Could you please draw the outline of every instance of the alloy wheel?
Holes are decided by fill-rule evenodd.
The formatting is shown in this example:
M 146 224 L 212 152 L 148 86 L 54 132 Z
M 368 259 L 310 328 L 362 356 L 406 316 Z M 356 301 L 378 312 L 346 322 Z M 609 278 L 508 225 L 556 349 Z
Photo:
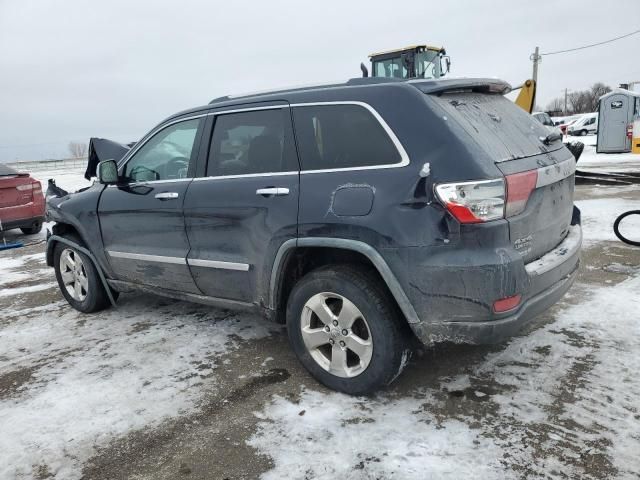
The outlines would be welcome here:
M 79 254 L 74 250 L 67 248 L 62 251 L 60 257 L 60 272 L 63 284 L 68 294 L 75 300 L 81 302 L 85 299 L 88 293 L 88 280 L 84 264 Z
M 319 366 L 330 373 L 339 377 L 347 378 L 356 376 L 365 371 L 371 361 L 373 350 L 373 343 L 371 333 L 365 318 L 358 308 L 344 296 L 335 293 L 321 292 L 311 297 L 304 305 L 300 320 L 302 338 L 309 353 Z

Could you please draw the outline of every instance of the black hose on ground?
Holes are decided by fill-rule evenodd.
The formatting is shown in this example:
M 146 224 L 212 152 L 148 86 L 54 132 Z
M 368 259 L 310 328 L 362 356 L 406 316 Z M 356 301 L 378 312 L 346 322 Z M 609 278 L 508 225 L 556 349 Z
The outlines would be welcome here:
M 630 210 L 618 216 L 614 223 L 613 229 L 616 236 L 623 242 L 630 245 L 636 246 L 640 246 L 640 241 L 634 241 L 627 238 L 622 235 L 619 230 L 619 225 L 624 218 L 631 215 L 640 215 L 640 210 Z

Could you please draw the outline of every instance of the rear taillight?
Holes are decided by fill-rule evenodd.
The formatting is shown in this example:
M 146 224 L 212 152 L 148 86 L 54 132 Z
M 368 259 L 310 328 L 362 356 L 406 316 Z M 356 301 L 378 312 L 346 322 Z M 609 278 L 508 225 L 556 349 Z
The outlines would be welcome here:
M 436 195 L 448 211 L 461 223 L 480 223 L 504 217 L 505 199 L 505 185 L 502 179 L 484 181 L 441 184 L 435 186 Z
M 500 179 L 472 182 L 453 183 L 436 185 L 435 190 L 437 196 L 446 209 L 461 223 L 480 223 L 513 216 L 523 212 L 531 194 L 536 189 L 538 174 L 536 169 L 531 171 L 507 175 L 504 180 Z
M 35 181 L 31 184 L 32 186 L 34 195 L 38 194 L 42 194 L 42 187 L 40 182 L 39 181 Z
M 525 172 L 513 174 L 505 176 L 507 193 L 507 199 L 505 211 L 505 216 L 510 217 L 518 214 L 524 211 L 528 200 L 532 192 L 536 187 L 538 176 L 537 169 Z

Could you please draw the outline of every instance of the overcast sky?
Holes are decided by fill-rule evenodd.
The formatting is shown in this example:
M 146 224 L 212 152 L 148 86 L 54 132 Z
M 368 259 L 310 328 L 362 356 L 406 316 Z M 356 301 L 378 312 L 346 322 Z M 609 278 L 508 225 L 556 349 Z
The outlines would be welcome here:
M 87 141 L 92 135 L 124 141 L 136 140 L 160 120 L 177 111 L 206 103 L 217 96 L 276 87 L 346 79 L 360 75 L 359 64 L 370 52 L 419 43 L 445 46 L 452 59 L 452 76 L 498 76 L 516 85 L 532 75 L 530 55 L 537 44 L 543 53 L 600 41 L 640 28 L 640 0 L 521 1 L 403 1 L 399 0 L 335 1 L 164 1 L 0 0 L 0 161 L 66 156 L 68 141 Z M 583 89 L 600 80 L 612 86 L 640 78 L 640 34 L 599 48 L 543 58 L 539 73 L 538 103 L 543 106 L 567 89 Z

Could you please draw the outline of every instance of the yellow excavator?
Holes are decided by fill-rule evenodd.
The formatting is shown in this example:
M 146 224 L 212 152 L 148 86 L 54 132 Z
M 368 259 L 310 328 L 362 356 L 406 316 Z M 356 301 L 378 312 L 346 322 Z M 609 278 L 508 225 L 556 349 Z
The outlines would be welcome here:
M 415 78 L 434 79 L 443 77 L 450 72 L 451 60 L 443 47 L 424 45 L 413 45 L 407 47 L 369 54 L 371 65 L 371 76 L 386 78 Z M 512 89 L 520 91 L 515 103 L 527 112 L 532 113 L 535 101 L 536 89 L 536 82 L 532 79 L 528 79 L 521 85 Z M 369 77 L 369 71 L 365 65 L 361 63 L 363 77 Z

